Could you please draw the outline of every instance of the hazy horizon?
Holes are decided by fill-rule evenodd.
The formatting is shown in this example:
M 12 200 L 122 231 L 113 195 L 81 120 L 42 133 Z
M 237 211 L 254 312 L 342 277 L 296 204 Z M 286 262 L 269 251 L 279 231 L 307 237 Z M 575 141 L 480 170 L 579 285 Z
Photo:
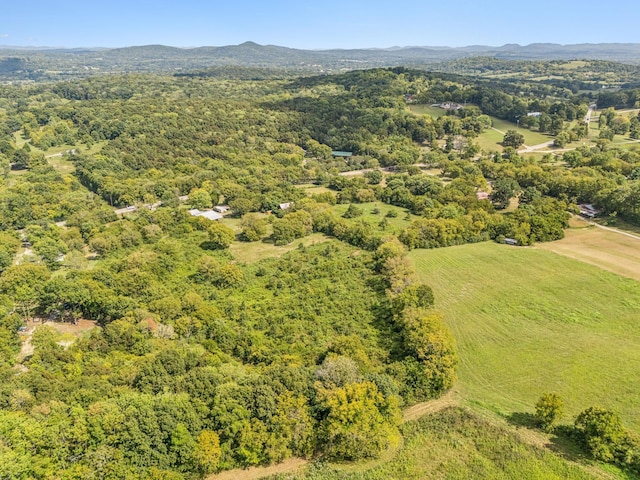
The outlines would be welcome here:
M 558 2 L 541 0 L 532 4 L 519 4 L 516 9 L 510 1 L 496 0 L 488 3 L 467 2 L 428 4 L 414 0 L 390 3 L 376 0 L 343 2 L 335 0 L 301 3 L 290 0 L 262 3 L 255 0 L 239 0 L 233 4 L 216 2 L 206 3 L 190 0 L 179 3 L 125 2 L 121 0 L 88 4 L 75 0 L 54 4 L 40 0 L 33 0 L 28 10 L 14 2 L 5 6 L 0 23 L 0 43 L 6 47 L 75 48 L 117 48 L 158 44 L 183 48 L 235 45 L 250 41 L 263 45 L 275 45 L 308 50 L 379 48 L 384 49 L 399 46 L 448 46 L 453 48 L 478 45 L 495 47 L 510 44 L 551 43 L 563 45 L 590 43 L 636 43 L 640 41 L 635 24 L 635 15 L 620 15 L 638 8 L 629 0 L 623 0 L 610 9 L 597 11 L 584 8 L 578 1 Z

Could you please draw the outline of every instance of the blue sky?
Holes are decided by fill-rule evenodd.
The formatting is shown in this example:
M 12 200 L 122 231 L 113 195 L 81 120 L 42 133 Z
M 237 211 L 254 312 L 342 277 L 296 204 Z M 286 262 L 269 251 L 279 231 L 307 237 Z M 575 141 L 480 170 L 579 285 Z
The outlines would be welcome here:
M 307 0 L 228 0 L 164 2 L 143 0 L 79 1 L 51 1 L 31 0 L 25 3 L 7 0 L 0 11 L 0 45 L 87 47 L 101 46 L 108 47 L 155 44 L 179 46 L 216 46 L 238 44 L 245 41 L 309 49 L 444 45 L 448 46 L 522 44 L 541 42 L 563 43 L 640 42 L 640 9 L 636 0 L 599 1 L 525 0 L 518 1 L 386 0 Z

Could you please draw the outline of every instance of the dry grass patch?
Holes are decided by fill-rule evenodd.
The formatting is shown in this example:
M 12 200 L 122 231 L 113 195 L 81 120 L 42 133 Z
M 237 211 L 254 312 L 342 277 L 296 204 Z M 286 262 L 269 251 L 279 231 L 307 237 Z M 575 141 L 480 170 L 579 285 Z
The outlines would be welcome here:
M 634 238 L 630 236 L 596 227 L 578 219 L 573 219 L 571 226 L 565 233 L 565 238 L 554 242 L 538 244 L 537 248 L 549 251 L 594 265 L 614 273 L 640 281 L 640 238 Z

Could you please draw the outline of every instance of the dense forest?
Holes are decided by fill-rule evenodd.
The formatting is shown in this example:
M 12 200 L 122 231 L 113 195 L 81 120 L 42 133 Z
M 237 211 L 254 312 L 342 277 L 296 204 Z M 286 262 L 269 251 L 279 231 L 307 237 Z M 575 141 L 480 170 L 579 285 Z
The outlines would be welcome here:
M 240 71 L 204 71 L 172 76 L 130 74 L 60 82 L 0 86 L 0 444 L 0 478 L 82 479 L 99 478 L 198 478 L 225 469 L 278 462 L 292 456 L 350 460 L 375 457 L 399 441 L 401 408 L 440 396 L 454 384 L 457 359 L 453 337 L 440 317 L 431 288 L 419 282 L 407 257 L 407 250 L 492 241 L 529 245 L 561 238 L 578 203 L 592 203 L 603 215 L 640 223 L 640 152 L 617 144 L 615 138 L 640 139 L 640 116 L 637 111 L 621 113 L 612 107 L 638 108 L 640 89 L 631 86 L 611 91 L 578 92 L 558 83 L 498 80 L 394 68 L 297 78 Z M 95 322 L 96 328 L 72 341 L 52 327 L 38 326 L 27 339 L 33 350 L 25 352 L 25 327 L 49 319 L 59 323 Z M 231 248 L 276 247 L 314 236 L 320 241 L 253 261 L 242 261 Z M 576 146 L 540 156 L 521 152 L 521 131 L 536 132 L 557 144 Z M 494 149 L 481 148 L 479 139 L 497 120 L 519 122 Z M 596 139 L 583 119 L 593 101 L 602 106 Z M 437 115 L 415 113 L 409 106 L 462 103 Z M 192 214 L 225 205 L 221 222 Z

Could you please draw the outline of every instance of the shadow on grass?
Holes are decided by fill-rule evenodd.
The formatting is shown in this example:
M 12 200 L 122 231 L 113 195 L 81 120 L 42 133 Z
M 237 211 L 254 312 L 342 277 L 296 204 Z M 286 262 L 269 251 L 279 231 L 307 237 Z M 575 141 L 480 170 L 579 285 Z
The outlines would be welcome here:
M 507 421 L 514 426 L 523 427 L 534 429 L 538 428 L 538 423 L 534 415 L 530 413 L 524 412 L 513 412 L 512 414 L 506 417 Z
M 576 462 L 582 462 L 589 461 L 590 457 L 586 454 L 579 444 L 576 436 L 575 429 L 570 425 L 558 425 L 550 435 L 547 448 L 558 455 L 568 460 Z M 505 418 L 512 426 L 534 430 L 543 433 L 538 422 L 533 414 L 525 412 L 515 412 Z

